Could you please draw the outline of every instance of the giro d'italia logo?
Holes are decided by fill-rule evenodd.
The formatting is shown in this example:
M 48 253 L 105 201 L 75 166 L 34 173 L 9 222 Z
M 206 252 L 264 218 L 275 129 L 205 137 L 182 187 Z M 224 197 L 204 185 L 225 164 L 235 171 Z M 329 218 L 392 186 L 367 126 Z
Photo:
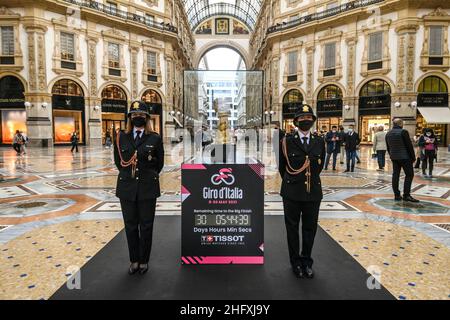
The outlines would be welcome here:
M 211 183 L 215 185 L 219 185 L 223 183 L 227 185 L 231 185 L 235 182 L 235 178 L 233 174 L 232 173 L 232 169 L 230 168 L 224 168 L 220 169 L 218 174 L 216 174 L 212 175 L 211 179 Z

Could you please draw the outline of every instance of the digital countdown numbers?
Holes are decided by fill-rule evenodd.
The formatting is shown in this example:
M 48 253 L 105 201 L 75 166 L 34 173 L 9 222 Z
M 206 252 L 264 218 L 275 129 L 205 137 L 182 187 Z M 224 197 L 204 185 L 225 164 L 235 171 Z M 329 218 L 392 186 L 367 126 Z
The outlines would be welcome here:
M 194 216 L 195 222 L 194 226 L 199 227 L 206 226 L 204 227 L 213 226 L 251 226 L 251 216 L 247 214 L 196 214 Z

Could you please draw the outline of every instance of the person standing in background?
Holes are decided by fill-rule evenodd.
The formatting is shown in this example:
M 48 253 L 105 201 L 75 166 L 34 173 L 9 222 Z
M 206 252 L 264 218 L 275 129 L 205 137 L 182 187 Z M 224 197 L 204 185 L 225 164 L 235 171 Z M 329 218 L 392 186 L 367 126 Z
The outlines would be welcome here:
M 22 138 L 22 143 L 20 145 L 20 153 L 21 155 L 25 155 L 26 153 L 26 145 L 28 141 L 28 138 L 25 133 L 22 132 L 24 131 L 20 131 L 20 134 Z
M 105 146 L 108 150 L 110 148 L 112 144 L 112 140 L 111 135 L 109 131 L 110 130 L 106 131 L 105 136 Z
M 414 167 L 415 169 L 419 169 L 420 167 L 421 159 L 423 156 L 423 148 L 419 146 L 419 141 L 422 135 L 418 134 L 416 134 L 413 139 L 414 143 L 416 158 L 415 166 Z
M 332 130 L 328 132 L 325 136 L 325 141 L 327 146 L 325 164 L 324 170 L 328 170 L 328 169 L 329 162 L 332 154 L 333 158 L 333 163 L 332 167 L 334 172 L 336 169 L 337 154 L 340 153 L 340 146 L 341 142 L 339 137 L 339 133 L 337 131 L 337 126 L 332 126 Z
M 344 142 L 345 138 L 345 134 L 344 127 L 342 126 L 340 126 L 339 131 L 340 149 L 340 154 L 339 158 L 340 160 L 340 164 L 344 164 L 345 149 Z
M 373 147 L 373 151 L 375 154 L 376 152 L 379 169 L 378 167 L 377 171 L 381 171 L 384 170 L 385 166 L 385 157 L 387 149 L 386 142 L 386 133 L 384 130 L 384 126 L 379 126 L 378 129 L 377 134 L 376 132 L 374 136 Z
M 408 131 L 403 128 L 403 120 L 399 118 L 395 118 L 393 121 L 393 127 L 386 135 L 386 140 L 387 150 L 390 156 L 393 165 L 392 186 L 396 201 L 400 201 L 402 200 L 410 202 L 420 202 L 411 196 L 411 187 L 414 176 L 413 164 L 416 159 L 413 146 Z M 405 173 L 405 176 L 403 192 L 403 197 L 401 196 L 399 186 L 400 172 L 402 168 Z
M 434 163 L 436 156 L 438 148 L 436 138 L 432 129 L 427 128 L 423 131 L 426 132 L 420 138 L 418 144 L 423 151 L 422 168 L 422 173 L 425 177 L 432 178 L 432 174 Z M 427 167 L 429 173 L 427 177 L 426 173 Z
M 79 152 L 78 149 L 78 145 L 79 139 L 77 131 L 75 131 L 72 135 L 70 141 L 71 141 L 72 149 L 71 147 L 71 152 L 75 151 L 73 150 L 75 149 L 77 153 Z
M 13 148 L 16 152 L 17 156 L 21 155 L 20 154 L 20 144 L 21 138 L 20 131 L 18 130 L 16 130 L 16 132 L 13 138 L 12 144 Z
M 350 125 L 347 133 L 345 136 L 345 141 L 344 139 L 345 144 L 347 168 L 344 172 L 354 172 L 355 162 L 356 158 L 356 154 L 357 148 L 360 143 L 360 139 L 358 134 L 354 130 L 354 125 Z

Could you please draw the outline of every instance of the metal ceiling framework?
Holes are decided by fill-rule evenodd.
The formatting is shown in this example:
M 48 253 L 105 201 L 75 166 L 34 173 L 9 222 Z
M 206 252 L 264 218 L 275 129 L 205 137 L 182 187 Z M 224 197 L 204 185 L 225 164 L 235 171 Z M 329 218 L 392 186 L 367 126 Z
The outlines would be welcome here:
M 233 17 L 245 24 L 252 32 L 253 30 L 263 2 L 265 0 L 182 0 L 192 31 L 194 30 L 204 21 L 214 16 L 219 16 L 224 15 Z

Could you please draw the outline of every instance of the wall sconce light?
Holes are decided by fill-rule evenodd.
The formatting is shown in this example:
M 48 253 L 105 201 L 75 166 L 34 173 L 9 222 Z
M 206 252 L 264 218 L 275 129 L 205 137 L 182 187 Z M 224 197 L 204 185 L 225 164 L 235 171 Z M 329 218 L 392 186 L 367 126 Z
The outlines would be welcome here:
M 94 105 L 94 110 L 97 111 L 101 108 L 97 105 L 95 107 Z
M 350 106 L 349 105 L 345 105 L 344 108 L 345 110 L 349 110 L 350 108 Z
M 401 107 L 401 103 L 398 101 L 396 102 L 395 102 L 394 106 L 397 108 Z
M 275 114 L 275 111 L 271 110 L 270 113 L 271 115 Z
M 41 105 L 43 109 L 46 109 L 48 105 L 45 101 L 42 105 Z
M 173 110 L 168 113 L 173 116 L 175 115 L 175 110 L 174 112 Z
M 416 108 L 417 106 L 417 101 L 413 101 L 408 105 L 412 108 Z
M 265 111 L 264 114 L 267 115 L 270 113 L 267 111 Z
M 176 114 L 179 115 L 182 113 L 179 111 L 177 111 Z
M 30 102 L 26 101 L 24 104 L 26 108 L 31 108 L 33 106 Z

